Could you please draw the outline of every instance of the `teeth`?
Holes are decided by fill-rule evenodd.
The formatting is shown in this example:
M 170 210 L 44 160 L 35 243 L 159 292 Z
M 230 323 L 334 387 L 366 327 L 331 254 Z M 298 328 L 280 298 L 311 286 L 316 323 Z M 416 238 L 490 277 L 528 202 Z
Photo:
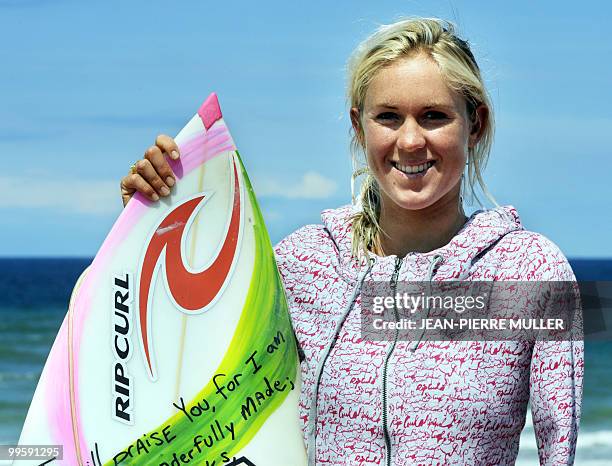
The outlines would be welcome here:
M 399 170 L 407 174 L 414 174 L 422 172 L 429 168 L 433 165 L 433 161 L 417 166 L 409 167 L 411 166 L 405 166 L 395 163 L 395 167 Z

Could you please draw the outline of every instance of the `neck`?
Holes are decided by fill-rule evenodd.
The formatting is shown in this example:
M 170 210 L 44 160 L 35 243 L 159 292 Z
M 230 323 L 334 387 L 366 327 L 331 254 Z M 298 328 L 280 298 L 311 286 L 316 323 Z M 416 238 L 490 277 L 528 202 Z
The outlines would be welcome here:
M 421 210 L 409 210 L 399 207 L 395 202 L 383 195 L 381 199 L 381 206 L 380 225 L 382 229 L 380 240 L 381 251 L 374 251 L 381 256 L 394 255 L 402 257 L 411 252 L 429 252 L 448 244 L 465 223 L 466 217 L 460 204 L 458 189 L 453 191 L 433 205 Z

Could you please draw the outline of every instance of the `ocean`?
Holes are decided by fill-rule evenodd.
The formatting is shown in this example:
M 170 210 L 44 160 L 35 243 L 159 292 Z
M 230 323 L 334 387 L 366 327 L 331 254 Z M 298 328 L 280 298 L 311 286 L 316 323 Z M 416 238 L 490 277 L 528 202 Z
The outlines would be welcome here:
M 26 413 L 47 355 L 66 312 L 69 296 L 76 279 L 92 259 L 17 259 L 0 259 L 0 296 L 4 297 L 0 305 L 0 444 L 12 444 L 17 442 Z M 585 466 L 612 465 L 612 357 L 612 341 L 586 341 L 585 346 L 585 373 L 582 412 L 576 464 Z M 612 260 L 575 259 L 570 261 L 578 280 L 612 281 Z M 537 450 L 530 414 L 522 434 L 518 465 L 537 465 Z

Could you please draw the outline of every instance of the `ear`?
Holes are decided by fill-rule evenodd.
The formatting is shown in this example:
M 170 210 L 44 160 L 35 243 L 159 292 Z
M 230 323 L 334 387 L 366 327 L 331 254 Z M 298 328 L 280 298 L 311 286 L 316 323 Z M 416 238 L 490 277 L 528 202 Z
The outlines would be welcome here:
M 350 111 L 350 116 L 353 129 L 358 142 L 364 149 L 365 145 L 364 138 L 364 133 L 360 118 L 360 110 L 356 107 L 352 107 Z
M 353 129 L 356 135 L 359 135 L 361 131 L 360 113 L 358 108 L 353 106 L 350 110 L 350 117 Z
M 468 144 L 470 148 L 473 148 L 478 142 L 481 138 L 484 132 L 485 128 L 485 123 L 488 119 L 489 111 L 485 105 L 481 104 L 474 110 L 474 120 L 472 123 Z

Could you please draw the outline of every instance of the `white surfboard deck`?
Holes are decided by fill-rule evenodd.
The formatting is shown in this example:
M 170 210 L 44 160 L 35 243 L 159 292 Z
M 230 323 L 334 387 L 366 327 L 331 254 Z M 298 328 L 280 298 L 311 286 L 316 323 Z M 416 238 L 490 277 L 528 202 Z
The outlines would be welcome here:
M 296 349 L 282 286 L 265 226 L 239 155 L 219 109 L 217 98 L 213 93 L 176 138 L 182 155 L 179 161 L 169 161 L 178 178 L 170 196 L 153 204 L 137 193 L 128 203 L 90 266 L 75 287 L 68 312 L 49 355 L 33 399 L 20 438 L 19 445 L 62 445 L 62 457 L 48 464 L 83 465 L 126 464 L 238 464 L 262 466 L 299 466 L 307 463 L 298 414 L 300 383 Z M 44 460 L 18 461 L 19 465 L 40 464 Z

